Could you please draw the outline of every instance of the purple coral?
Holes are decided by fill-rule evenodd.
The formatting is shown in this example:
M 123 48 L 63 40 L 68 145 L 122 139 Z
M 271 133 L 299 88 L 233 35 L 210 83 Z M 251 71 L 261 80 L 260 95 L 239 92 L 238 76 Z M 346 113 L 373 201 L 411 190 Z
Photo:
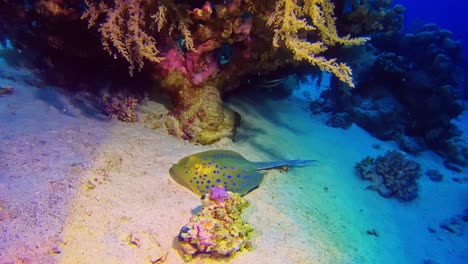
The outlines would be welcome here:
M 224 188 L 215 186 L 215 187 L 212 188 L 210 194 L 210 199 L 215 201 L 218 202 L 223 202 L 230 197 L 226 190 Z

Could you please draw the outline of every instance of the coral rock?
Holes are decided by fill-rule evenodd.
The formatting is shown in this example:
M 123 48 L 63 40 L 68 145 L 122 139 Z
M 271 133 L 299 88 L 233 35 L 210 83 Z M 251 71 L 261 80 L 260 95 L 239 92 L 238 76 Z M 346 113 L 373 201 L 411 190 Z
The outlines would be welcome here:
M 228 108 L 222 106 L 222 101 L 218 89 L 212 86 L 204 86 L 203 88 L 197 89 L 186 89 L 179 91 L 178 102 L 178 106 L 169 115 L 166 121 L 166 126 L 168 129 L 169 133 L 183 139 L 202 144 L 211 144 L 225 137 L 232 137 L 234 134 L 236 116 L 234 112 Z
M 435 182 L 439 182 L 443 180 L 443 175 L 439 172 L 436 170 L 428 170 L 426 173 L 426 174 L 430 179 L 431 181 Z
M 104 98 L 104 110 L 105 114 L 114 119 L 117 119 L 124 122 L 138 122 L 138 115 L 136 111 L 138 104 L 138 99 L 131 97 L 125 97 L 116 96 Z
M 181 230 L 178 237 L 178 248 L 180 253 L 186 261 L 190 260 L 199 254 L 203 254 L 207 257 L 217 258 L 230 256 L 236 252 L 251 248 L 251 243 L 248 238 L 252 230 L 250 225 L 241 220 L 241 212 L 250 204 L 238 194 L 229 192 L 220 187 L 214 187 L 209 194 L 204 195 L 202 198 L 203 209 L 199 214 L 191 218 L 190 223 L 184 226 Z
M 366 189 L 375 190 L 382 196 L 387 198 L 394 197 L 404 201 L 410 201 L 415 199 L 418 194 L 418 189 L 416 180 L 420 177 L 420 166 L 417 162 L 405 159 L 401 153 L 396 151 L 390 151 L 383 156 L 379 156 L 375 159 L 368 157 L 356 164 L 355 168 L 359 175 L 364 179 L 374 183 Z

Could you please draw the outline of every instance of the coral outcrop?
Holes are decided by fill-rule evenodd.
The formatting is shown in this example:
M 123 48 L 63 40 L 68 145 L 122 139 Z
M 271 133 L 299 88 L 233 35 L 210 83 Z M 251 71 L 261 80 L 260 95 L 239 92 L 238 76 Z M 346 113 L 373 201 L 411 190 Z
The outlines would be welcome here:
M 138 101 L 136 98 L 130 97 L 112 96 L 114 97 L 107 97 L 103 99 L 104 113 L 111 118 L 119 120 L 125 122 L 136 122 L 139 120 L 138 115 L 136 111 L 138 105 Z
M 462 42 L 449 31 L 441 28 L 434 24 L 427 24 L 415 27 L 408 33 L 401 32 L 402 25 L 403 7 L 393 4 L 391 0 L 380 0 L 358 1 L 337 1 L 337 12 L 342 12 L 336 23 L 339 31 L 348 34 L 370 34 L 372 40 L 363 46 L 340 50 L 341 58 L 347 58 L 348 63 L 353 70 L 356 89 L 346 90 L 343 84 L 332 79 L 331 89 L 322 95 L 321 102 L 313 104 L 313 112 L 318 112 L 317 105 L 323 111 L 330 112 L 334 115 L 345 112 L 351 116 L 352 121 L 372 134 L 382 140 L 395 140 L 401 149 L 408 153 L 417 153 L 429 148 L 440 154 L 445 160 L 446 167 L 461 173 L 468 164 L 468 144 L 461 136 L 461 131 L 451 122 L 463 112 L 462 96 L 463 92 L 462 49 Z M 348 7 L 343 2 L 352 3 Z
M 231 256 L 235 253 L 252 247 L 249 237 L 252 231 L 252 227 L 241 219 L 241 213 L 250 204 L 238 194 L 226 191 L 221 187 L 213 187 L 210 192 L 202 197 L 202 211 L 195 216 L 191 218 L 190 223 L 184 226 L 181 230 L 177 242 L 180 253 L 186 261 L 190 260 L 200 254 L 204 257 L 219 258 Z
M 90 74 L 99 76 L 105 72 L 113 78 L 119 77 L 123 68 L 136 79 L 154 82 L 171 96 L 172 104 L 167 122 L 169 130 L 172 134 L 196 143 L 210 144 L 224 137 L 233 136 L 237 119 L 235 113 L 224 107 L 220 96 L 241 86 L 246 89 L 252 88 L 244 81 L 254 76 L 271 76 L 295 65 L 308 64 L 330 72 L 348 85 L 353 86 L 350 67 L 333 57 L 331 47 L 339 45 L 358 45 L 366 42 L 367 38 L 340 37 L 335 26 L 334 3 L 330 0 L 273 0 L 257 1 L 243 0 L 221 1 L 131 0 L 40 0 L 30 7 L 28 2 L 8 1 L 1 2 L 0 22 L 11 21 L 14 26 L 2 29 L 1 34 L 12 40 L 13 46 L 21 51 L 23 57 L 30 57 L 50 67 L 56 75 L 64 67 L 88 70 Z
M 410 201 L 415 199 L 418 195 L 417 179 L 420 178 L 420 165 L 416 162 L 405 158 L 400 152 L 395 151 L 391 151 L 382 156 L 379 156 L 375 159 L 369 156 L 364 159 L 355 165 L 355 169 L 362 179 L 371 181 L 372 185 L 368 187 L 368 189 L 377 191 L 382 196 L 388 198 L 394 197 L 402 201 Z
M 180 138 L 197 142 L 203 144 L 210 144 L 224 137 L 232 137 L 234 133 L 235 124 L 239 117 L 235 112 L 223 106 L 219 90 L 212 86 L 206 86 L 196 90 L 192 89 L 186 89 L 179 91 L 178 96 L 185 97 L 175 102 L 178 102 L 166 120 L 166 126 L 169 133 Z
M 398 4 L 394 5 L 391 0 L 368 0 L 364 1 L 358 0 L 353 0 L 349 1 L 345 0 L 346 1 L 338 1 L 336 13 L 339 13 L 340 11 L 344 13 L 343 17 L 336 23 L 341 32 L 348 34 L 371 35 L 380 34 L 392 34 L 400 30 L 403 24 L 405 8 L 404 6 Z M 344 6 L 345 2 L 351 2 L 351 12 L 343 12 L 345 8 Z

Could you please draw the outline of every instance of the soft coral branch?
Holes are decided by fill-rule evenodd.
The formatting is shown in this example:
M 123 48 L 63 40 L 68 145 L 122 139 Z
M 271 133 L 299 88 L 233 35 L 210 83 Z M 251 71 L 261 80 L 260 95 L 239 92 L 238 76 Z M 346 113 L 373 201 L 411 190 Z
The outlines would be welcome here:
M 321 69 L 332 73 L 342 81 L 346 83 L 351 87 L 355 87 L 352 81 L 352 71 L 345 63 L 337 63 L 335 59 L 328 59 L 318 55 L 326 50 L 330 46 L 337 44 L 348 45 L 361 45 L 369 39 L 361 38 L 339 37 L 336 30 L 333 10 L 335 5 L 329 0 L 305 0 L 301 1 L 293 0 L 278 0 L 276 6 L 275 11 L 271 14 L 267 22 L 268 25 L 274 28 L 275 34 L 273 40 L 273 46 L 278 47 L 282 43 L 294 53 L 295 60 L 306 60 L 311 64 Z M 314 32 L 321 38 L 318 41 L 311 43 L 304 39 L 299 38 L 298 34 L 302 32 Z
M 141 70 L 144 64 L 144 60 L 148 60 L 156 63 L 160 62 L 163 58 L 158 56 L 159 52 L 156 46 L 156 40 L 144 30 L 146 25 L 144 6 L 144 0 L 115 0 L 112 5 L 107 4 L 102 2 L 98 4 L 94 4 L 90 1 L 86 1 L 86 5 L 88 6 L 88 10 L 83 14 L 82 18 L 87 19 L 90 27 L 94 25 L 101 14 L 106 14 L 106 20 L 100 24 L 99 31 L 101 35 L 103 47 L 110 55 L 116 56 L 115 51 L 127 60 L 130 64 L 129 68 L 129 72 L 132 76 L 135 70 Z

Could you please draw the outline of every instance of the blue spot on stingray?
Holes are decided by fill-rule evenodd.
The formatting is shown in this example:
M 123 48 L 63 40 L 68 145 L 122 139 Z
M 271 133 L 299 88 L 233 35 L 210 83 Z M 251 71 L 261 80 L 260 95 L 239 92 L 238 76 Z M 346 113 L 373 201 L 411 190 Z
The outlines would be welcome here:
M 218 182 L 218 183 L 222 181 L 218 178 L 217 180 L 216 178 L 216 182 Z
M 236 167 L 231 167 L 232 170 L 236 169 L 234 168 Z
M 199 184 L 199 181 L 196 181 L 196 184 Z
M 215 167 L 218 168 L 219 167 L 216 163 Z
M 209 179 L 207 182 L 208 184 L 212 182 L 210 181 Z
M 242 176 L 238 174 L 237 177 L 238 178 L 240 178 Z
M 210 187 L 208 185 L 204 187 L 207 189 Z
M 234 185 L 232 186 L 236 186 L 236 182 L 231 183 Z
M 211 185 L 212 188 L 216 186 L 215 185 Z
M 230 175 L 228 175 L 227 178 L 229 178 L 229 179 L 233 177 Z
M 207 177 L 207 174 L 204 174 L 203 177 Z

